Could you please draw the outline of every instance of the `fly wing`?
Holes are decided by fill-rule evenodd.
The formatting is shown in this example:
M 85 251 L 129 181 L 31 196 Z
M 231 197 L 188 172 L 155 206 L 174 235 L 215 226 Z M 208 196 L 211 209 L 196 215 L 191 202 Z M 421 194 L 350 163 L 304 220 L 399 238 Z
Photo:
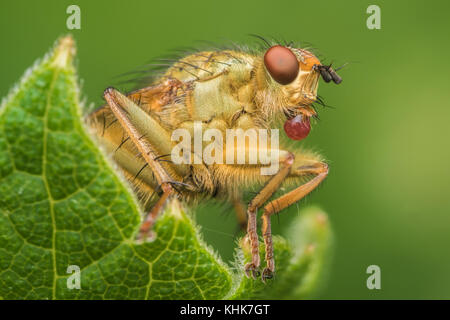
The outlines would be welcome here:
M 181 90 L 185 90 L 185 85 L 181 81 L 174 79 L 169 79 L 163 83 L 156 85 L 147 87 L 133 91 L 126 96 L 133 101 L 145 111 L 148 112 L 160 112 L 164 106 L 171 104 L 180 93 Z M 95 118 L 99 116 L 103 116 L 104 108 L 109 106 L 105 105 L 94 111 L 90 116 L 90 118 Z

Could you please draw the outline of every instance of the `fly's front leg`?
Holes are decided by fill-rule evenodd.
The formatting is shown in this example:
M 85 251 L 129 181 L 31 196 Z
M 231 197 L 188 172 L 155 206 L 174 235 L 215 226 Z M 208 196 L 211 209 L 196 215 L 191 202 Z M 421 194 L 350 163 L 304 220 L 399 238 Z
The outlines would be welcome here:
M 157 182 L 163 193 L 146 217 L 140 229 L 140 234 L 139 238 L 146 239 L 149 232 L 154 223 L 155 219 L 162 210 L 165 203 L 169 196 L 173 194 L 174 190 L 171 184 L 174 181 L 159 161 L 154 160 L 158 158 L 158 154 L 155 148 L 150 142 L 148 138 L 143 138 L 142 130 L 139 130 L 139 122 L 131 120 L 140 110 L 132 101 L 113 88 L 109 88 L 104 91 L 104 96 L 112 112 L 142 156 L 154 174 Z
M 271 223 L 270 218 L 273 214 L 277 213 L 300 200 L 317 187 L 326 177 L 328 173 L 328 164 L 321 162 L 316 162 L 316 164 L 301 166 L 292 171 L 292 175 L 299 176 L 304 175 L 315 174 L 314 178 L 302 185 L 274 200 L 267 204 L 264 208 L 264 212 L 262 216 L 263 223 L 262 226 L 262 231 L 264 239 L 266 251 L 265 259 L 267 264 L 262 274 L 262 279 L 264 280 L 272 277 L 275 267 L 273 252 L 273 247 L 271 231 Z
M 251 248 L 252 262 L 245 265 L 245 272 L 248 277 L 251 271 L 253 278 L 259 275 L 260 258 L 259 253 L 259 244 L 257 230 L 257 223 L 256 221 L 258 208 L 262 206 L 272 195 L 277 189 L 290 172 L 294 160 L 294 156 L 292 153 L 280 150 L 280 161 L 279 159 L 280 166 L 279 170 L 266 184 L 249 204 L 247 211 L 248 218 L 247 231 L 247 236 L 250 241 Z

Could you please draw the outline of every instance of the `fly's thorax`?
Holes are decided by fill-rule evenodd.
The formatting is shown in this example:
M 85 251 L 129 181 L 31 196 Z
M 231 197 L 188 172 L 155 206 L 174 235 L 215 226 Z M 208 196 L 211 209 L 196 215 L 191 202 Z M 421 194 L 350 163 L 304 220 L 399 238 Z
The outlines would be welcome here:
M 255 88 L 252 78 L 252 65 L 247 63 L 234 63 L 229 66 L 229 68 L 216 76 L 194 81 L 192 87 L 186 106 L 188 111 L 191 115 L 191 120 L 208 122 L 216 118 L 229 119 L 231 125 L 236 116 L 243 112 L 252 114 L 255 110 L 254 102 Z
M 217 117 L 229 118 L 235 113 L 242 108 L 243 103 L 239 100 L 238 91 L 230 85 L 226 74 L 206 81 L 197 81 L 190 95 L 191 96 L 189 100 L 190 105 L 187 105 L 188 110 L 191 115 L 191 120 L 208 122 Z

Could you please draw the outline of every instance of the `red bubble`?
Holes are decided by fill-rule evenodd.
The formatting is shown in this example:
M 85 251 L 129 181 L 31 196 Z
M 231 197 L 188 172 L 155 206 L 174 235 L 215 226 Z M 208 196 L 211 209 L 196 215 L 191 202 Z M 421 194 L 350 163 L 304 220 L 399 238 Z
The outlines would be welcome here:
M 284 125 L 284 129 L 287 135 L 290 139 L 297 140 L 301 140 L 307 137 L 309 133 L 311 128 L 310 125 L 309 117 L 308 117 L 301 115 L 297 115 L 297 116 L 291 119 L 286 120 L 285 124 Z

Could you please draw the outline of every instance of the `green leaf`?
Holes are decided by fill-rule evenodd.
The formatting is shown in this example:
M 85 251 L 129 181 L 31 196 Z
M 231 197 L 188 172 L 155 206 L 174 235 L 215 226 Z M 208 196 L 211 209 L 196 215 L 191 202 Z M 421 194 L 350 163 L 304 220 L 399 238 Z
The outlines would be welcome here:
M 243 265 L 249 258 L 248 248 L 244 243 L 238 251 L 234 268 L 227 266 L 201 239 L 199 230 L 184 207 L 176 200 L 172 200 L 156 223 L 154 241 L 138 244 L 135 239 L 141 220 L 141 214 L 135 198 L 87 132 L 80 114 L 79 94 L 73 60 L 75 51 L 72 37 L 59 39 L 54 49 L 25 75 L 20 83 L 3 102 L 0 108 L 0 299 L 187 299 L 300 298 L 308 297 L 321 279 L 331 237 L 326 215 L 318 209 L 310 209 L 295 220 L 290 243 L 280 237 L 275 237 L 275 250 L 277 276 L 267 284 L 243 276 Z M 74 278 L 69 266 L 79 266 L 81 289 L 69 288 Z

